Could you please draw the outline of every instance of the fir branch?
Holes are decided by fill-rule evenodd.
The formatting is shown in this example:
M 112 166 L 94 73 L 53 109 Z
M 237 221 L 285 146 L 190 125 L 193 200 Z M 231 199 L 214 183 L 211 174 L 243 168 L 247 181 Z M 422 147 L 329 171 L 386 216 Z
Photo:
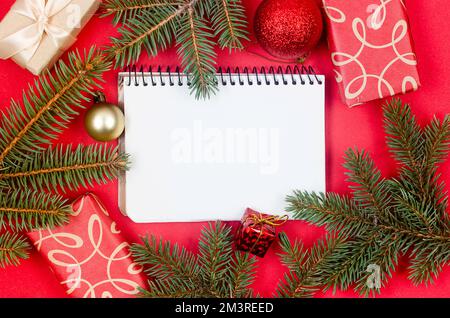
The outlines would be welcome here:
M 299 271 L 303 266 L 305 262 L 307 255 L 305 248 L 301 242 L 296 240 L 292 245 L 288 237 L 285 233 L 280 233 L 278 236 L 279 242 L 280 248 L 281 246 L 282 251 L 279 255 L 283 264 L 289 268 L 287 269 Z
M 297 241 L 293 246 L 286 237 L 279 237 L 283 252 L 281 255 L 283 263 L 288 266 L 290 271 L 286 273 L 283 280 L 278 286 L 277 293 L 278 297 L 294 297 L 299 298 L 312 297 L 320 291 L 325 291 L 331 288 L 335 291 L 338 287 L 343 290 L 348 289 L 354 282 L 358 282 L 354 290 L 366 296 L 380 290 L 375 286 L 369 286 L 368 281 L 372 272 L 366 271 L 372 267 L 380 266 L 380 270 L 382 285 L 391 275 L 391 271 L 397 263 L 397 248 L 391 248 L 398 240 L 389 241 L 392 237 L 379 241 L 379 237 L 375 234 L 368 237 L 351 240 L 346 240 L 341 237 L 328 236 L 314 245 L 309 252 L 300 247 Z M 299 263 L 294 260 L 299 258 L 303 260 Z
M 387 143 L 391 152 L 396 160 L 413 171 L 416 171 L 420 169 L 423 158 L 423 150 L 424 142 L 420 127 L 411 112 L 409 105 L 403 106 L 401 100 L 397 99 L 394 99 L 384 107 L 385 129 L 387 136 Z M 419 181 L 423 184 L 423 180 Z
M 215 75 L 216 53 L 213 47 L 217 44 L 213 41 L 214 35 L 218 38 L 219 47 L 233 49 L 243 49 L 242 40 L 247 39 L 247 23 L 244 9 L 240 1 L 234 0 L 173 0 L 135 0 L 128 2 L 121 0 L 108 0 L 105 5 L 106 15 L 115 14 L 114 23 L 122 21 L 124 25 L 119 29 L 120 37 L 112 38 L 112 44 L 106 53 L 109 58 L 115 61 L 115 67 L 121 67 L 137 62 L 144 48 L 149 56 L 154 56 L 171 45 L 175 36 L 177 49 L 184 71 L 189 74 L 189 85 L 196 98 L 207 98 L 217 91 L 217 79 Z
M 256 259 L 248 254 L 240 251 L 235 251 L 234 255 L 231 259 L 230 271 L 229 272 L 228 277 L 223 294 L 224 297 L 237 298 L 253 298 L 253 290 L 249 287 L 253 284 L 255 277 Z M 227 291 L 228 287 L 230 289 L 230 293 L 228 295 Z
M 20 263 L 20 259 L 28 259 L 29 255 L 30 246 L 25 238 L 17 234 L 5 233 L 0 235 L 0 268 L 11 265 L 16 265 L 16 266 Z
M 411 200 L 419 202 L 414 204 L 417 217 L 428 227 L 430 231 L 434 231 L 446 225 L 443 220 L 448 218 L 447 211 L 447 196 L 443 185 L 439 180 L 439 175 L 437 171 L 437 166 L 449 152 L 450 127 L 450 120 L 447 115 L 442 122 L 435 118 L 423 130 L 417 123 L 415 117 L 411 114 L 410 105 L 402 105 L 401 100 L 395 99 L 384 108 L 386 129 L 388 144 L 397 159 L 402 165 L 399 178 L 393 181 L 401 186 L 396 188 L 404 189 L 403 193 L 397 193 L 398 207 L 408 209 Z
M 382 286 L 386 284 L 398 262 L 398 256 L 410 251 L 411 259 L 409 278 L 416 284 L 431 281 L 440 273 L 443 267 L 450 259 L 450 225 L 446 212 L 448 199 L 444 183 L 440 181 L 437 166 L 449 152 L 450 122 L 447 116 L 443 121 L 435 119 L 423 129 L 417 123 L 408 105 L 402 106 L 400 100 L 394 100 L 384 108 L 388 147 L 396 159 L 401 164 L 399 177 L 384 180 L 367 153 L 350 150 L 347 152 L 345 168 L 349 169 L 348 175 L 354 192 L 352 198 L 331 193 L 327 195 L 297 191 L 292 195 L 287 197 L 288 211 L 293 212 L 294 218 L 307 221 L 319 226 L 325 225 L 332 235 L 339 234 L 344 241 L 319 268 L 319 277 L 325 288 L 340 288 L 344 290 L 355 284 L 355 290 L 366 296 L 377 293 Z M 367 281 L 373 276 L 366 269 L 370 264 L 380 269 L 379 286 L 368 286 Z M 293 274 L 289 275 L 281 289 L 287 291 L 299 281 L 298 271 Z M 300 262 L 291 259 L 292 267 L 301 267 Z
M 99 87 L 97 83 L 101 79 L 101 75 L 109 69 L 110 65 L 96 49 L 92 48 L 89 52 L 85 53 L 83 58 L 79 53 L 69 53 L 68 64 L 61 61 L 55 68 L 55 76 L 48 71 L 36 81 L 34 87 L 30 86 L 29 90 L 23 93 L 23 109 L 20 103 L 12 101 L 10 109 L 2 115 L 0 123 L 0 164 L 20 162 L 27 159 L 31 159 L 32 155 L 45 149 L 44 146 L 51 144 L 51 142 L 66 124 L 72 120 L 73 116 L 78 114 L 76 108 L 82 108 L 82 102 L 89 100 L 83 93 L 92 94 L 93 90 Z
M 362 237 L 366 233 L 374 230 L 391 234 L 404 235 L 412 239 L 424 239 L 439 242 L 450 242 L 450 235 L 444 235 L 411 229 L 403 224 L 399 225 L 392 225 L 379 222 L 375 222 L 366 217 L 363 212 L 352 203 L 349 198 L 341 197 L 337 194 L 329 193 L 325 196 L 324 194 L 308 193 L 299 191 L 295 191 L 293 196 L 288 196 L 287 201 L 289 205 L 287 211 L 293 212 L 293 217 L 297 219 L 308 221 L 318 226 L 326 225 L 328 230 L 349 237 Z
M 289 240 L 285 233 L 280 233 L 279 237 L 282 253 L 279 254 L 284 265 L 288 267 L 289 272 L 285 274 L 283 279 L 279 284 L 276 293 L 277 297 L 288 298 L 306 298 L 313 297 L 317 292 L 321 290 L 325 280 L 322 267 L 327 263 L 329 258 L 332 258 L 336 250 L 346 243 L 339 237 L 328 236 L 324 239 L 318 242 L 308 251 L 304 249 L 303 244 L 297 241 L 292 244 Z
M 305 220 L 318 226 L 322 226 L 326 225 L 328 230 L 334 233 L 339 233 L 344 236 L 351 237 L 356 237 L 364 235 L 376 221 L 354 202 L 348 197 L 330 193 L 326 195 L 322 194 L 310 193 L 295 190 L 293 195 L 288 196 L 286 200 L 288 204 L 287 211 L 292 212 L 294 218 Z
M 150 282 L 150 291 L 145 292 L 145 296 L 152 297 L 161 297 L 165 294 L 169 297 L 173 295 L 173 291 L 177 293 L 182 292 L 188 294 L 196 293 L 196 284 L 198 281 L 198 269 L 195 265 L 196 261 L 196 257 L 185 249 L 180 249 L 176 243 L 172 248 L 170 242 L 163 242 L 154 237 L 142 239 L 145 245 L 133 244 L 131 248 L 132 255 L 135 259 L 136 263 L 145 267 L 145 272 L 150 278 L 156 280 Z M 166 282 L 170 282 L 169 286 Z M 173 288 L 174 290 L 168 289 Z
M 212 2 L 209 14 L 211 20 L 215 35 L 218 39 L 219 46 L 222 48 L 229 48 L 230 50 L 237 49 L 241 50 L 244 47 L 241 40 L 249 40 L 247 36 L 248 33 L 247 28 L 247 22 L 245 12 L 245 10 L 240 1 L 234 0 L 209 0 Z
M 203 229 L 199 245 L 199 252 L 197 256 L 181 248 L 176 244 L 171 246 L 170 242 L 157 241 L 154 237 L 150 240 L 144 238 L 144 245 L 134 244 L 131 249 L 136 262 L 144 267 L 149 279 L 149 290 L 143 290 L 143 297 L 249 297 L 254 294 L 249 287 L 253 281 L 254 273 L 254 258 L 239 252 L 232 253 L 232 239 L 230 227 L 218 222 Z
M 231 228 L 220 223 L 214 225 L 210 223 L 208 228 L 202 230 L 202 233 L 199 242 L 199 250 L 198 263 L 200 267 L 200 271 L 204 285 L 205 283 L 208 290 L 219 297 L 221 291 L 224 287 L 225 275 L 228 274 L 230 259 L 231 261 L 232 251 Z
M 412 259 L 409 268 L 408 268 L 410 272 L 408 278 L 416 285 L 424 282 L 427 283 L 432 283 L 442 271 L 444 266 L 450 261 L 450 243 L 443 244 L 434 242 L 423 242 L 416 242 L 416 243 L 412 252 Z
M 425 142 L 421 128 L 412 114 L 409 105 L 403 106 L 399 99 L 394 99 L 384 107 L 385 127 L 387 143 L 391 152 L 396 160 L 402 165 L 401 178 L 410 184 L 415 189 L 414 192 L 419 198 L 426 199 L 427 191 L 426 187 L 427 185 L 423 171 L 425 159 L 424 156 L 424 146 Z
M 93 47 L 82 55 L 77 52 L 69 54 L 67 63 L 60 61 L 53 72 L 47 71 L 23 94 L 22 103 L 12 100 L 10 109 L 1 115 L 0 126 L 0 230 L 7 228 L 15 232 L 55 227 L 66 223 L 71 212 L 71 208 L 61 196 L 45 192 L 59 187 L 72 189 L 106 181 L 116 177 L 119 171 L 126 168 L 127 155 L 117 154 L 116 150 L 99 146 L 78 147 L 73 153 L 70 146 L 49 147 L 57 136 L 78 113 L 78 108 L 83 108 L 83 103 L 87 101 L 102 80 L 102 75 L 112 66 L 101 52 Z M 26 242 L 17 236 L 9 237 L 5 235 L 0 236 L 0 242 L 6 247 L 0 247 L 0 265 L 17 264 L 18 260 L 25 257 Z
M 424 173 L 428 176 L 427 180 L 430 184 L 429 188 L 430 190 L 429 203 L 436 207 L 435 215 L 435 219 L 441 227 L 445 227 L 449 222 L 447 210 L 448 206 L 448 197 L 444 183 L 439 181 L 439 175 L 437 172 L 437 165 L 444 161 L 444 159 L 448 156 L 450 149 L 450 116 L 446 115 L 442 121 L 434 117 L 430 124 L 426 126 L 424 130 L 425 148 Z M 446 230 L 450 230 L 447 227 Z
M 0 181 L 2 185 L 11 188 L 26 188 L 30 187 L 36 190 L 44 191 L 45 189 L 62 190 L 76 190 L 81 187 L 93 186 L 94 182 L 98 184 L 104 183 L 117 177 L 119 173 L 127 168 L 128 160 L 128 155 L 117 153 L 117 148 L 111 148 L 101 145 L 79 146 L 73 151 L 71 145 L 67 146 L 60 145 L 54 148 L 50 147 L 43 152 L 35 155 L 35 157 L 7 170 L 0 174 Z
M 389 204 L 389 189 L 387 184 L 381 176 L 380 170 L 376 169 L 374 163 L 367 153 L 363 151 L 359 152 L 358 150 L 347 150 L 344 167 L 349 171 L 345 174 L 349 177 L 348 181 L 356 184 L 349 187 L 353 190 L 353 197 L 363 208 L 371 210 L 375 218 L 380 218 L 386 220 L 386 218 L 392 218 L 387 208 Z
M 15 231 L 28 231 L 50 227 L 50 228 L 64 224 L 68 221 L 68 217 L 71 213 L 71 208 L 61 196 L 36 192 L 27 189 L 13 190 L 0 193 L 0 230 L 8 226 Z
M 183 4 L 183 0 L 107 0 L 102 3 L 102 9 L 103 13 L 102 17 L 114 15 L 113 22 L 116 25 L 122 23 L 126 24 L 128 21 L 133 19 L 140 15 L 142 15 L 147 11 L 152 11 L 152 9 L 157 9 L 165 7 L 179 6 Z
M 323 282 L 325 286 L 324 290 L 327 290 L 332 287 L 334 292 L 339 288 L 342 290 L 346 290 L 355 282 L 359 280 L 369 264 L 373 254 L 374 254 L 378 247 L 377 243 L 378 233 L 371 233 L 366 236 L 355 240 L 350 240 L 340 246 L 329 260 L 325 266 L 322 266 L 323 276 Z
M 419 198 L 422 196 L 415 196 L 416 188 L 410 184 L 407 180 L 403 179 L 398 180 L 394 179 L 390 182 L 391 186 L 391 195 L 393 199 L 393 205 L 399 219 L 401 219 L 402 224 L 409 229 L 414 230 L 425 230 L 431 233 L 438 229 L 438 224 L 440 223 L 435 212 L 435 206 L 427 200 Z
M 140 58 L 143 46 L 149 55 L 154 56 L 161 50 L 165 49 L 171 45 L 174 36 L 177 32 L 177 28 L 178 20 L 199 0 L 191 0 L 180 6 L 175 6 L 171 5 L 158 8 L 157 12 L 149 11 L 145 11 L 131 19 L 127 20 L 123 27 L 119 28 L 119 32 L 122 36 L 118 38 L 112 38 L 112 46 L 105 52 L 108 56 L 115 61 L 115 67 L 122 67 L 136 62 Z
M 382 287 L 386 285 L 388 281 L 392 276 L 392 274 L 398 264 L 398 259 L 405 249 L 404 241 L 394 235 L 388 235 L 383 237 L 379 236 L 375 242 L 375 248 L 361 269 L 360 276 L 356 281 L 355 291 L 364 296 L 374 296 L 380 292 Z
M 211 30 L 204 19 L 196 13 L 192 7 L 188 7 L 188 12 L 183 18 L 180 24 L 177 34 L 178 55 L 180 56 L 184 70 L 189 74 L 190 86 L 195 93 L 196 98 L 208 98 L 217 91 L 217 84 L 215 64 L 216 53 L 214 52 Z
M 435 117 L 433 119 L 430 124 L 426 126 L 424 130 L 425 148 L 424 167 L 429 168 L 433 168 L 437 164 L 443 162 L 448 155 L 450 148 L 450 116 L 446 115 L 442 121 Z

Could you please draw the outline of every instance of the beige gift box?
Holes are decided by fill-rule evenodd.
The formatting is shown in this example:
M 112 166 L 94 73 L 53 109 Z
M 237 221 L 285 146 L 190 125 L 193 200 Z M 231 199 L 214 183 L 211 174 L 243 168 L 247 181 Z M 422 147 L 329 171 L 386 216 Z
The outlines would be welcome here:
M 48 22 L 52 27 L 56 27 L 65 31 L 68 35 L 59 40 L 57 45 L 54 40 L 45 32 L 35 53 L 29 60 L 21 54 L 17 54 L 11 57 L 16 63 L 32 72 L 33 74 L 38 75 L 45 69 L 52 67 L 63 53 L 67 49 L 75 42 L 76 37 L 98 9 L 100 4 L 99 0 L 72 0 L 67 6 L 54 15 L 48 18 Z M 18 0 L 0 23 L 0 40 L 16 33 L 22 30 L 35 22 L 30 18 L 15 11 L 20 9 L 25 5 L 33 5 L 33 2 L 42 2 L 43 0 Z M 49 0 L 44 1 L 48 4 Z

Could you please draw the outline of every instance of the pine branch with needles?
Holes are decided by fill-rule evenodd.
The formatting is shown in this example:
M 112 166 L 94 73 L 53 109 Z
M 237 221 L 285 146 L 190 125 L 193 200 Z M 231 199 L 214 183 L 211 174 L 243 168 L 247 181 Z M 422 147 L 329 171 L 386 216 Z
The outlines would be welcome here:
M 321 272 L 326 269 L 328 265 L 333 259 L 333 253 L 339 249 L 342 250 L 345 246 L 346 242 L 338 237 L 327 236 L 325 239 L 318 241 L 311 249 L 306 250 L 301 242 L 297 240 L 292 243 L 285 233 L 279 233 L 279 240 L 282 251 L 280 254 L 281 261 L 290 271 L 285 273 L 283 279 L 279 284 L 276 293 L 276 297 L 287 298 L 309 298 L 314 296 L 321 288 L 325 282 L 321 280 Z
M 248 40 L 246 28 L 247 26 L 245 10 L 238 0 L 211 0 L 212 4 L 211 10 L 209 10 L 209 14 L 213 29 L 215 30 L 215 35 L 218 39 L 219 48 L 228 48 L 230 51 L 234 49 L 240 50 L 244 48 L 241 40 Z
M 102 9 L 103 17 L 113 16 L 113 23 L 116 25 L 120 23 L 125 23 L 130 20 L 142 14 L 147 11 L 151 12 L 153 10 L 161 8 L 168 7 L 178 6 L 182 4 L 182 0 L 174 0 L 170 1 L 158 0 L 130 0 L 126 1 L 120 0 L 110 0 L 105 2 Z
M 209 225 L 203 229 L 199 243 L 199 249 L 198 254 L 191 253 L 184 248 L 180 248 L 177 244 L 170 244 L 154 237 L 144 239 L 142 244 L 134 244 L 131 249 L 135 261 L 144 267 L 149 280 L 149 289 L 142 291 L 144 297 L 167 297 L 171 298 L 178 297 L 227 297 L 231 298 L 250 297 L 254 294 L 250 286 L 254 280 L 255 258 L 239 251 L 233 251 L 232 246 L 233 238 L 231 234 L 231 228 L 220 222 Z
M 92 92 L 98 87 L 103 73 L 110 69 L 110 64 L 96 49 L 91 49 L 82 56 L 77 52 L 69 54 L 68 63 L 60 62 L 55 68 L 54 73 L 47 72 L 23 93 L 22 103 L 13 100 L 10 107 L 2 116 L 0 123 L 0 165 L 11 164 L 29 159 L 36 153 L 42 151 L 53 142 L 66 126 L 78 113 L 78 109 L 83 108 L 83 103 L 89 100 L 82 92 Z
M 215 46 L 232 50 L 243 48 L 243 41 L 248 40 L 247 21 L 241 1 L 235 0 L 136 0 L 132 1 L 118 0 L 106 0 L 103 5 L 104 16 L 112 15 L 114 24 L 123 23 L 119 30 L 120 36 L 111 39 L 112 43 L 111 47 L 107 49 L 107 54 L 114 62 L 116 67 L 122 67 L 137 62 L 144 50 L 150 56 L 154 56 L 175 44 L 184 71 L 190 75 L 190 88 L 197 98 L 208 98 L 217 91 L 217 82 L 215 76 L 216 53 Z M 213 40 L 217 36 L 217 43 Z
M 28 252 L 30 248 L 29 244 L 24 238 L 19 236 L 16 234 L 6 233 L 0 237 L 0 267 L 4 267 L 10 265 L 19 265 L 20 259 L 24 259 L 28 258 Z
M 213 47 L 212 34 L 208 26 L 198 15 L 193 8 L 189 8 L 188 13 L 184 16 L 177 34 L 178 53 L 181 59 L 186 72 L 190 74 L 190 83 L 191 87 L 197 87 L 195 94 L 196 98 L 203 97 L 208 97 L 217 90 L 217 86 L 215 72 L 215 64 L 216 54 Z
M 114 178 L 127 167 L 128 161 L 127 155 L 119 153 L 117 149 L 98 145 L 86 146 L 80 145 L 73 150 L 71 146 L 53 145 L 55 140 L 86 105 L 100 86 L 103 74 L 111 68 L 111 63 L 102 52 L 93 47 L 82 54 L 75 52 L 70 53 L 66 62 L 60 61 L 53 72 L 46 71 L 24 93 L 21 101 L 12 100 L 10 108 L 0 115 L 0 266 L 15 265 L 28 256 L 28 244 L 20 232 L 60 226 L 68 222 L 71 210 L 67 200 L 58 193 L 67 189 L 74 190 L 97 183 L 102 184 Z
M 46 227 L 53 227 L 61 225 L 67 222 L 70 214 L 70 207 L 60 195 L 55 195 L 42 192 L 38 192 L 27 189 L 3 191 L 0 195 L 0 229 L 9 228 L 16 232 L 21 231 L 29 231 Z
M 117 177 L 119 172 L 127 168 L 128 162 L 128 156 L 125 154 L 119 154 L 116 147 L 107 147 L 102 145 L 78 146 L 73 151 L 71 145 L 67 146 L 58 145 L 54 148 L 50 147 L 41 153 L 35 155 L 35 157 L 7 170 L 0 175 L 0 186 L 7 188 L 20 188 L 24 189 L 29 188 L 38 191 L 54 190 L 55 191 L 68 189 L 72 191 L 77 190 L 81 187 L 93 186 L 95 184 L 102 184 Z
M 409 278 L 414 284 L 429 283 L 436 279 L 444 266 L 450 261 L 450 224 L 447 212 L 448 199 L 444 184 L 440 179 L 438 164 L 444 161 L 448 154 L 450 146 L 450 119 L 447 115 L 443 120 L 433 119 L 425 128 L 420 126 L 411 112 L 409 105 L 402 105 L 401 100 L 396 99 L 384 106 L 385 127 L 389 149 L 394 157 L 399 163 L 399 176 L 389 179 L 383 177 L 366 151 L 347 150 L 345 167 L 349 170 L 347 174 L 352 196 L 345 196 L 332 193 L 320 194 L 297 191 L 287 197 L 288 209 L 296 219 L 303 220 L 319 226 L 326 226 L 332 237 L 338 236 L 340 241 L 337 245 L 328 239 L 326 243 L 307 251 L 298 242 L 293 245 L 284 237 L 281 242 L 283 253 L 282 259 L 290 270 L 280 285 L 278 293 L 283 296 L 310 296 L 320 290 L 353 288 L 362 295 L 375 295 L 386 284 L 397 266 L 399 256 L 409 256 Z M 314 262 L 320 252 L 327 255 L 320 263 Z M 371 281 L 374 275 L 378 276 L 376 282 Z

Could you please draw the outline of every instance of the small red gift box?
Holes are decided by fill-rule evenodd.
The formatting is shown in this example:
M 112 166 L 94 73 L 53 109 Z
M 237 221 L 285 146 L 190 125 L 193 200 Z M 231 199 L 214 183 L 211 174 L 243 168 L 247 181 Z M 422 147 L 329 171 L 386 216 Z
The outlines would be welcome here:
M 241 225 L 236 234 L 235 244 L 237 249 L 248 252 L 263 258 L 267 251 L 276 238 L 276 234 L 275 227 L 281 225 L 286 222 L 286 216 L 281 217 L 260 213 L 249 208 L 248 207 L 241 221 Z
M 342 98 L 347 105 L 354 106 L 369 101 L 415 90 L 420 86 L 416 58 L 413 48 L 405 6 L 402 0 L 352 0 L 323 0 L 323 5 L 326 17 L 328 30 L 328 39 L 332 61 L 335 67 L 336 79 L 339 84 Z
M 110 218 L 109 214 L 97 197 L 91 194 L 87 194 L 76 200 L 72 205 L 74 213 L 67 225 L 50 230 L 43 230 L 29 233 L 28 235 L 38 250 L 48 261 L 52 270 L 60 281 L 67 289 L 67 294 L 73 297 L 86 298 L 119 298 L 135 296 L 139 293 L 139 287 L 145 288 L 145 279 L 142 272 L 142 268 L 133 263 L 129 249 L 129 245 L 120 234 L 115 222 Z

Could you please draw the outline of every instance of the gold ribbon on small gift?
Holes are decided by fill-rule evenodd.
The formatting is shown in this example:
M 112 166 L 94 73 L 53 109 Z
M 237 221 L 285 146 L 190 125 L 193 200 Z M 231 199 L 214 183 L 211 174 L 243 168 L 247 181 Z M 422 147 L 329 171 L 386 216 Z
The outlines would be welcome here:
M 0 59 L 7 59 L 14 56 L 21 56 L 26 62 L 30 61 L 37 51 L 42 41 L 46 35 L 51 38 L 56 47 L 61 48 L 68 39 L 75 40 L 69 31 L 70 28 L 65 29 L 58 25 L 52 23 L 52 17 L 59 13 L 70 4 L 73 0 L 18 0 L 14 7 L 13 12 L 26 17 L 30 19 L 30 24 L 10 35 L 0 40 Z
M 261 226 L 259 236 L 250 250 L 250 253 L 252 253 L 255 247 L 256 247 L 264 232 L 264 225 L 270 225 L 268 226 L 278 227 L 286 223 L 288 219 L 288 215 L 278 216 L 266 216 L 266 217 L 260 214 L 252 214 L 246 218 L 251 221 L 252 221 L 252 225 L 255 226 Z

